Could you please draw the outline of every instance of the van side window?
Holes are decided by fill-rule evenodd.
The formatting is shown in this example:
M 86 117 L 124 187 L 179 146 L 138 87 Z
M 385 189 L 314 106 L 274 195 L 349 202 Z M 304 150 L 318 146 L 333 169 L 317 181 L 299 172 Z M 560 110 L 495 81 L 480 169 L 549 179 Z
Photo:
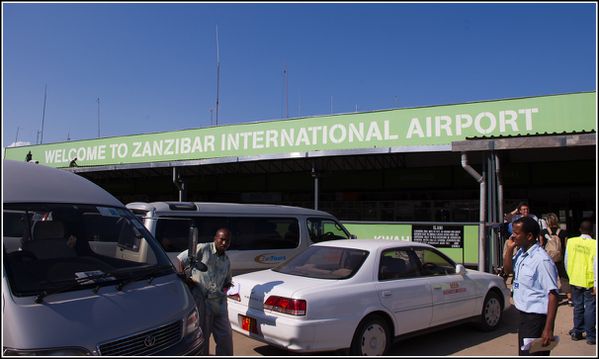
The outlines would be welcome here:
M 195 217 L 194 221 L 199 231 L 198 243 L 208 243 L 213 242 L 215 234 L 217 230 L 224 227 L 230 229 L 231 227 L 230 219 L 226 217 Z M 187 244 L 185 244 L 185 248 L 183 250 L 187 249 Z
M 261 217 L 217 217 L 205 216 L 203 217 L 179 217 L 159 218 L 156 227 L 156 238 L 167 252 L 180 252 L 187 249 L 190 223 L 193 219 L 199 230 L 198 243 L 211 243 L 218 228 L 226 227 L 232 232 L 230 250 L 290 249 L 298 247 L 300 242 L 299 231 L 299 224 L 297 218 Z
M 326 218 L 307 218 L 307 227 L 310 238 L 313 243 L 316 243 L 329 240 L 345 239 L 349 239 L 350 237 L 349 233 L 336 221 L 332 219 Z
M 229 219 L 222 217 L 203 217 L 199 218 L 181 217 L 163 217 L 158 220 L 156 226 L 156 238 L 166 252 L 181 252 L 188 249 L 189 231 L 192 221 L 197 225 L 199 232 L 198 243 L 207 243 L 212 242 L 217 229 L 223 227 L 228 227 Z
M 24 212 L 20 211 L 11 211 L 5 210 L 3 214 L 3 243 L 8 253 L 20 250 L 23 242 L 28 240 L 30 236 L 28 223 L 29 220 Z
M 293 218 L 261 217 L 238 217 L 234 218 L 230 218 L 230 228 L 232 235 L 230 250 L 249 250 L 272 249 L 289 249 L 298 247 L 299 243 L 299 227 L 297 219 Z

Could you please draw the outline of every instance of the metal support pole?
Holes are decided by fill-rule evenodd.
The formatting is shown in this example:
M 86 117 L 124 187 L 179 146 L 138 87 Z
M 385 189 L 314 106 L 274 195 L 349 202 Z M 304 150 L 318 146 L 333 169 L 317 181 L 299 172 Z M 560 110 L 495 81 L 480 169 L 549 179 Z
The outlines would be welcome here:
M 479 182 L 480 199 L 479 216 L 479 260 L 478 271 L 485 271 L 485 240 L 486 234 L 485 227 L 485 220 L 486 194 L 485 192 L 486 188 L 485 179 L 484 175 L 481 175 L 468 164 L 467 154 L 462 152 L 461 159 L 461 164 L 464 169 L 473 177 Z
M 314 162 L 312 165 L 312 169 L 311 174 L 314 179 L 314 209 L 318 211 L 319 199 L 319 178 Z
M 503 220 L 503 186 L 500 171 L 499 156 L 492 150 L 487 157 L 487 194 L 487 224 L 490 225 L 488 233 L 489 239 L 488 256 L 492 261 L 489 266 L 489 270 L 502 265 L 503 242 L 499 235 L 499 228 Z
M 186 187 L 185 182 L 180 173 L 177 167 L 173 167 L 173 184 L 178 188 L 179 192 L 179 201 L 181 202 L 186 200 Z
M 500 164 L 499 157 L 497 153 L 494 154 L 495 158 L 495 173 L 497 181 L 497 193 L 498 211 L 499 219 L 498 217 L 498 222 L 502 223 L 504 210 L 503 207 L 503 185 L 501 173 L 500 168 Z
M 496 194 L 495 179 L 494 156 L 489 153 L 485 153 L 486 161 L 485 172 L 487 175 L 487 208 L 486 223 L 491 225 L 495 222 L 496 210 L 496 200 L 495 196 Z M 488 227 L 487 234 L 487 257 L 489 260 L 487 267 L 485 271 L 489 271 L 496 264 L 495 249 L 496 242 L 492 227 Z

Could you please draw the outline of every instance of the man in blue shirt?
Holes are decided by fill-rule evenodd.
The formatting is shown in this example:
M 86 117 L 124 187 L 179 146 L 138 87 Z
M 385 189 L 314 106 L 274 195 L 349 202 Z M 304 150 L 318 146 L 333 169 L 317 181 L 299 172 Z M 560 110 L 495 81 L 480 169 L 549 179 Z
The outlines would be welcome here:
M 551 351 L 542 351 L 532 354 L 527 350 L 522 350 L 524 338 L 542 338 L 542 346 L 548 346 L 553 339 L 554 326 L 559 298 L 557 280 L 557 269 L 554 263 L 547 253 L 542 249 L 537 241 L 540 230 L 537 221 L 530 217 L 526 216 L 513 221 L 513 232 L 507 242 L 507 250 L 504 255 L 503 266 L 506 273 L 514 273 L 514 278 L 512 286 L 514 304 L 520 314 L 518 334 L 519 348 L 519 355 L 523 356 L 530 355 L 549 355 Z M 519 249 L 512 258 L 513 250 L 517 245 Z

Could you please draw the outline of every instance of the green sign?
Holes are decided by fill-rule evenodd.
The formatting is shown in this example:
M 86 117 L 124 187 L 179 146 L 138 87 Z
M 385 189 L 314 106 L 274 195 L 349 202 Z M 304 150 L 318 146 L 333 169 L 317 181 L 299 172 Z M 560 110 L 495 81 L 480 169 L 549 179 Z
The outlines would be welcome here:
M 4 158 L 23 161 L 30 150 L 34 161 L 53 167 L 68 167 L 74 158 L 78 166 L 87 166 L 129 164 L 152 162 L 285 154 L 300 156 L 310 151 L 322 151 L 375 148 L 433 146 L 449 145 L 454 141 L 477 136 L 502 136 L 596 130 L 596 92 L 582 93 L 420 108 L 404 109 L 243 124 L 178 131 L 136 135 L 6 148 Z
M 449 224 L 445 223 L 441 224 L 432 222 L 425 224 L 387 223 L 371 223 L 343 221 L 343 224 L 349 231 L 360 239 L 386 239 L 402 241 L 412 241 L 431 244 L 456 262 L 472 266 L 478 266 L 478 256 L 479 236 L 477 224 Z

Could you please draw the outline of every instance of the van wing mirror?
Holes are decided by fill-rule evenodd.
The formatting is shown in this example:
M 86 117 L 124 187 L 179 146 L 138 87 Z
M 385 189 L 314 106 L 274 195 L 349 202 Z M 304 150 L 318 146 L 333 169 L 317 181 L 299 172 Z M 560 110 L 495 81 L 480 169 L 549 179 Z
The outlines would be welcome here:
M 465 267 L 461 264 L 457 264 L 456 267 L 456 274 L 460 275 L 464 275 L 466 272 L 466 271 Z
M 199 232 L 197 226 L 192 222 L 189 230 L 188 253 L 189 266 L 186 269 L 186 275 L 191 278 L 192 270 L 193 268 L 197 269 L 202 272 L 207 271 L 207 267 L 203 262 L 198 261 L 197 254 L 197 248 Z

